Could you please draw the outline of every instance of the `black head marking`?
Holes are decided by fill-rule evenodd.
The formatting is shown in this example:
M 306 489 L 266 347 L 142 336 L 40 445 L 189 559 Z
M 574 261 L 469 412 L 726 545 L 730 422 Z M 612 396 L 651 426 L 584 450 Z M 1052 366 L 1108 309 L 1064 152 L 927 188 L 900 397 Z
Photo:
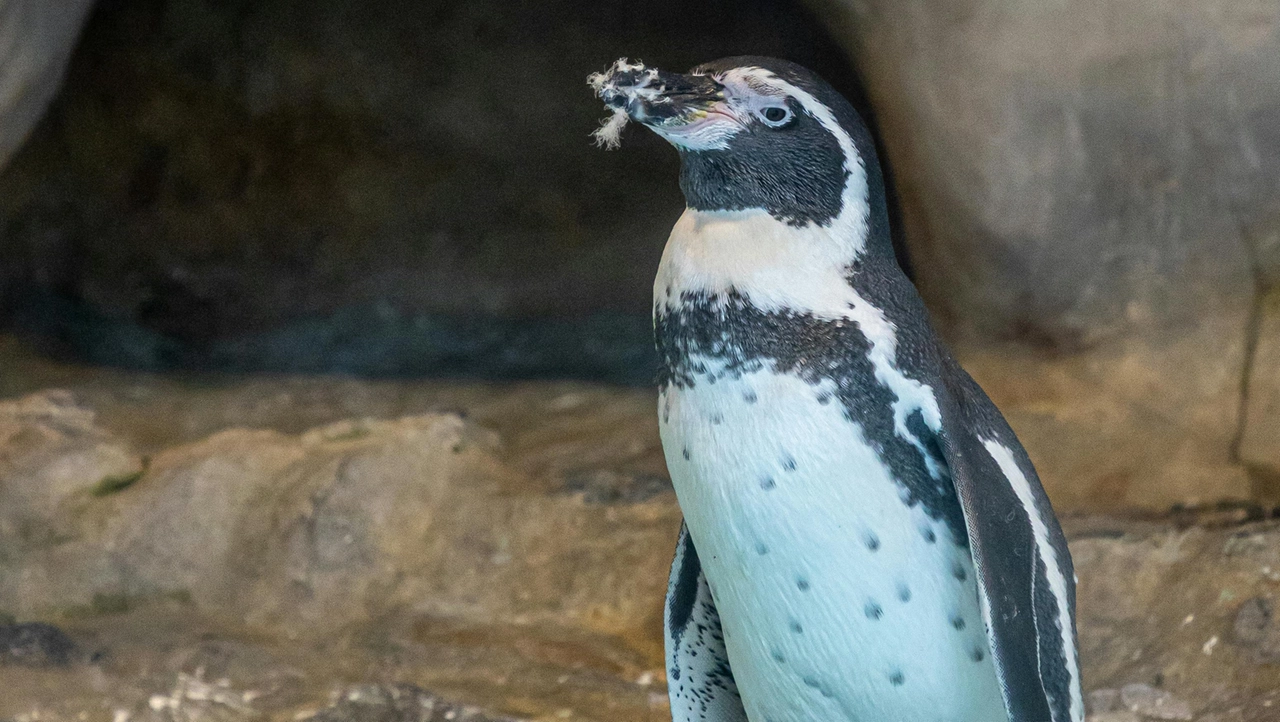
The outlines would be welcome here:
M 760 117 L 747 123 L 745 129 L 728 140 L 727 148 L 706 150 L 680 149 L 682 161 L 681 184 L 689 207 L 699 210 L 734 210 L 761 209 L 796 227 L 810 224 L 827 225 L 842 213 L 842 195 L 850 173 L 837 137 L 795 98 L 781 96 L 760 111 Z M 814 97 L 831 111 L 844 131 L 851 137 L 865 166 L 876 166 L 873 143 L 867 127 L 848 102 L 819 77 L 797 64 L 772 58 L 745 56 L 711 62 L 693 69 L 692 74 L 717 76 L 736 68 L 760 68 Z

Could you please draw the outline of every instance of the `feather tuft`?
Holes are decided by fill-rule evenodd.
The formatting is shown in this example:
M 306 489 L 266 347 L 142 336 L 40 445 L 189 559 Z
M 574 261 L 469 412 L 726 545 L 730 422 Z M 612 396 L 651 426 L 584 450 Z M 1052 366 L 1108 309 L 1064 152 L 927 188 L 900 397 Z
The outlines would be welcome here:
M 611 115 L 602 122 L 601 126 L 592 133 L 596 146 L 609 150 L 615 150 L 621 146 L 621 134 L 629 119 L 624 109 L 615 109 Z

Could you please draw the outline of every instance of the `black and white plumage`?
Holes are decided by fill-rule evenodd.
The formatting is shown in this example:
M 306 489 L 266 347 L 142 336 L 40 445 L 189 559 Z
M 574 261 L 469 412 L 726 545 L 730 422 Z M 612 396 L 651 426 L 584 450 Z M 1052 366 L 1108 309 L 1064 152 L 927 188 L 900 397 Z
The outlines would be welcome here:
M 817 719 L 888 722 L 1081 722 L 1084 714 L 1074 627 L 1074 575 L 1066 543 L 1029 459 L 999 412 L 936 337 L 921 299 L 893 259 L 878 161 L 867 129 L 847 102 L 813 74 L 786 61 L 746 56 L 718 61 L 679 75 L 621 61 L 591 83 L 616 114 L 603 131 L 611 144 L 629 117 L 672 142 L 682 157 L 681 185 L 689 205 L 671 233 L 655 282 L 655 328 L 661 362 L 659 412 L 664 449 L 685 519 L 672 573 L 666 611 L 668 679 L 676 722 L 799 722 Z

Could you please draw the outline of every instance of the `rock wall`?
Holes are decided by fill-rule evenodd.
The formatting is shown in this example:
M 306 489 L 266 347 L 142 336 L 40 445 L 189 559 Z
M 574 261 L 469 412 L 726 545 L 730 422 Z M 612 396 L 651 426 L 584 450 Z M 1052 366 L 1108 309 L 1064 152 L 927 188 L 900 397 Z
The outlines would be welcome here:
M 69 0 L 57 2 L 44 2 L 40 0 L 0 0 L 0 169 L 25 140 L 61 86 L 65 69 L 79 36 L 82 23 L 92 5 L 92 0 Z
M 818 0 L 817 4 L 846 37 L 879 114 L 890 161 L 899 179 L 909 242 L 922 289 L 977 376 L 1009 414 L 1047 476 L 1074 479 L 1067 505 L 1155 504 L 1274 493 L 1277 429 L 1274 305 L 1261 302 L 1280 268 L 1280 140 L 1274 120 L 1280 113 L 1280 5 L 1274 1 L 1140 2 L 1007 3 L 985 0 L 951 3 Z
M 277 386 L 280 417 L 260 405 L 261 391 L 235 386 L 210 403 L 175 400 L 196 428 L 219 429 L 218 413 L 256 407 L 266 428 L 229 427 L 191 441 L 157 426 L 150 443 L 135 415 L 144 407 L 175 402 L 155 399 L 106 419 L 68 392 L 45 392 L 0 404 L 0 609 L 20 617 L 119 612 L 142 602 L 172 599 L 290 634 L 325 634 L 405 613 L 474 624 L 517 624 L 577 628 L 630 641 L 643 655 L 661 654 L 647 630 L 661 626 L 659 606 L 679 517 L 666 479 L 646 469 L 660 464 L 650 395 L 554 385 L 503 401 L 528 406 L 521 416 L 562 417 L 503 436 L 452 411 L 434 410 L 392 419 L 346 418 L 293 434 L 278 430 L 281 417 L 298 419 L 291 406 L 308 404 L 298 390 L 325 391 L 326 385 L 305 384 L 290 391 Z M 408 397 L 430 409 L 452 399 L 483 418 L 491 390 L 424 386 Z M 324 395 L 369 409 L 406 396 L 373 388 L 353 399 L 343 391 Z M 614 431 L 581 435 L 586 420 Z M 323 416 L 341 416 L 340 408 L 321 404 Z
M 584 81 L 623 53 L 680 69 L 719 56 L 754 52 L 792 55 L 850 87 L 851 74 L 839 48 L 799 4 L 766 0 L 634 4 L 557 0 L 541 3 L 329 0 L 212 3 L 204 0 L 110 0 L 98 8 L 69 74 L 65 92 L 25 151 L 0 178 L 0 315 L 98 361 L 158 368 L 193 366 L 345 371 L 362 373 L 464 371 L 496 359 L 516 376 L 534 370 L 578 374 L 572 356 L 600 358 L 597 368 L 628 363 L 604 348 L 624 343 L 647 359 L 651 283 L 663 242 L 681 208 L 677 155 L 651 134 L 632 129 L 621 152 L 603 153 L 589 139 L 605 112 Z M 578 325 L 513 327 L 505 320 L 569 318 Z M 630 376 L 648 382 L 653 370 L 632 360 Z M 544 348 L 566 349 L 548 360 Z

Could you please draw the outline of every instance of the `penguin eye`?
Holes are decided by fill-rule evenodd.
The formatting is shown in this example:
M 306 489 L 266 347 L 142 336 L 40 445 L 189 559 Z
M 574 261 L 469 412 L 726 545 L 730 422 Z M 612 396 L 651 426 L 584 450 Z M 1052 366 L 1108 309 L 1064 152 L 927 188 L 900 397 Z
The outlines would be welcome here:
M 793 115 L 791 110 L 784 106 L 768 106 L 759 111 L 760 116 L 766 124 L 772 127 L 780 127 L 786 124 L 791 120 Z

